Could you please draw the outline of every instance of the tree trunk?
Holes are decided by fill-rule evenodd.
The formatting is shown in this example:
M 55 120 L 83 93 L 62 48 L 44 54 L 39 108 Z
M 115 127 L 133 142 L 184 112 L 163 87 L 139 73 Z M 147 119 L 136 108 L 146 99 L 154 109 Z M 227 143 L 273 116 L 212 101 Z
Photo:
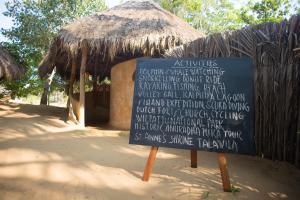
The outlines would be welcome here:
M 49 105 L 48 98 L 49 100 L 50 88 L 51 84 L 56 70 L 54 69 L 56 68 L 54 68 L 51 74 L 45 81 L 44 86 L 44 90 L 41 98 L 40 105 Z

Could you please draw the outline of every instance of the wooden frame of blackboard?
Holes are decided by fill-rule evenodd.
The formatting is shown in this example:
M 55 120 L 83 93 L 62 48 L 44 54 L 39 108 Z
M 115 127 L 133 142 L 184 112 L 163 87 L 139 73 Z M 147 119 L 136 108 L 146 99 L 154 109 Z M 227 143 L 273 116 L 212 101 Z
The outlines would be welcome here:
M 224 153 L 218 153 L 218 160 L 221 176 L 223 187 L 223 191 L 226 192 L 231 192 L 231 188 L 230 179 L 227 166 L 227 161 Z M 149 181 L 154 165 L 156 157 L 158 151 L 158 147 L 156 147 L 152 146 L 150 151 L 149 155 L 144 171 L 143 175 L 142 180 L 146 182 Z M 191 167 L 193 168 L 197 168 L 197 150 L 191 150 Z
M 226 121 L 225 126 L 220 126 L 215 122 L 222 122 L 219 120 L 213 120 L 210 127 L 205 127 L 208 132 L 211 128 L 220 130 L 224 127 L 226 131 L 230 131 L 226 141 L 222 140 L 222 138 L 217 135 L 218 131 L 212 132 L 213 136 L 213 140 L 210 140 L 209 136 L 205 136 L 202 142 L 196 141 L 195 137 L 201 130 L 190 130 L 197 133 L 191 135 L 182 146 L 179 141 L 186 138 L 179 137 L 189 131 L 188 129 L 183 130 L 183 132 L 176 126 L 175 127 L 171 126 L 170 128 L 177 132 L 173 139 L 166 133 L 166 137 L 162 135 L 162 131 L 160 129 L 166 129 L 167 126 L 154 126 L 153 125 L 148 136 L 152 135 L 156 137 L 146 137 L 146 140 L 142 139 L 141 134 L 139 129 L 143 128 L 143 132 L 148 131 L 144 125 L 148 119 L 159 120 L 166 118 L 166 123 L 174 123 L 170 125 L 178 125 L 177 122 L 169 120 L 170 116 L 178 113 L 182 115 L 177 106 L 185 101 L 180 102 L 176 105 L 168 104 L 168 101 L 159 101 L 154 105 L 155 109 L 161 105 L 158 104 L 167 104 L 173 109 L 166 109 L 156 113 L 160 116 L 153 118 L 149 118 L 152 114 L 147 110 L 149 101 L 141 101 L 141 99 L 160 99 L 164 98 L 169 99 L 174 97 L 176 99 L 187 100 L 191 97 L 189 95 L 184 97 L 181 96 L 182 89 L 171 93 L 161 94 L 157 95 L 160 91 L 149 92 L 149 85 L 143 84 L 138 87 L 136 83 L 135 86 L 133 103 L 132 116 L 136 116 L 137 112 L 139 112 L 139 123 L 134 123 L 135 117 L 132 121 L 130 138 L 128 143 L 150 146 L 155 146 L 173 148 L 205 150 L 206 151 L 224 153 L 237 153 L 250 155 L 254 155 L 252 132 L 253 128 L 250 124 L 253 124 L 253 109 L 247 110 L 247 107 L 253 106 L 253 69 L 248 68 L 252 65 L 251 59 L 247 58 L 212 58 L 203 60 L 218 62 L 225 63 L 225 67 L 230 70 L 231 76 L 226 76 L 226 82 L 229 82 L 231 93 L 236 93 L 238 98 L 240 93 L 246 96 L 241 96 L 242 99 L 233 100 L 232 94 L 228 100 L 227 92 L 219 101 L 239 101 L 246 103 L 241 105 L 242 107 L 242 111 L 248 113 L 241 115 L 242 119 L 245 115 L 246 119 L 243 123 L 240 119 L 236 124 L 237 113 L 239 113 L 237 106 L 231 108 L 229 115 L 225 116 Z M 147 59 L 143 58 L 137 60 L 136 78 L 145 73 L 148 78 L 147 68 L 155 68 L 154 73 L 158 69 L 163 71 L 164 68 L 172 66 L 180 62 L 175 59 Z M 200 120 L 194 123 L 199 123 L 200 129 L 208 122 Z M 192 61 L 198 59 L 192 58 L 182 58 L 183 61 Z M 202 119 L 204 115 L 200 116 L 202 110 L 201 105 L 198 109 L 199 117 Z M 145 109 L 138 111 L 135 109 L 137 104 L 141 104 L 140 108 Z M 166 79 L 162 82 L 171 82 L 175 79 Z M 241 87 L 247 90 L 245 91 L 237 90 L 235 89 Z M 203 107 L 207 100 L 205 100 L 200 102 Z M 223 141 L 216 141 L 213 145 L 214 139 L 218 140 L 219 138 Z M 172 84 L 165 84 L 172 89 Z M 227 110 L 228 105 L 227 105 L 221 110 Z M 180 115 L 176 120 L 180 123 Z M 188 141 L 191 137 L 195 142 Z M 150 80 L 150 82 L 160 82 L 155 80 Z M 246 66 L 246 68 L 240 68 L 241 65 Z M 141 68 L 147 71 L 141 72 Z M 144 76 L 142 83 L 144 83 L 145 76 Z M 170 129 L 163 131 L 170 132 Z M 241 136 L 241 131 L 243 131 L 242 139 Z M 161 62 L 164 67 L 160 67 Z M 192 95 L 191 99 L 196 99 Z M 210 110 L 215 110 L 212 108 L 207 108 Z M 204 84 L 203 80 L 198 79 Z M 244 73 L 243 77 L 239 76 Z M 224 68 L 223 64 L 219 64 Z M 161 90 L 159 86 L 157 90 Z M 211 99 L 213 102 L 215 97 Z M 189 118 L 193 118 L 193 116 L 189 116 Z M 144 89 L 146 92 L 142 93 Z M 212 119 L 217 118 L 213 116 Z M 233 129 L 231 132 L 231 125 Z M 224 88 L 225 91 L 228 88 Z M 152 109 L 151 112 L 155 112 Z

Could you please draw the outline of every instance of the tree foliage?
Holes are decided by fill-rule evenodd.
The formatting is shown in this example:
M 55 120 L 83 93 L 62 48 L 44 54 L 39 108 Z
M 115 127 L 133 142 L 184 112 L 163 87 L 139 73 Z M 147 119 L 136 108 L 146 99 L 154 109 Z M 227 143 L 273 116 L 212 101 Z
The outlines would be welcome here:
M 60 28 L 76 18 L 88 15 L 94 12 L 101 11 L 107 8 L 103 0 L 53 0 L 49 1 L 37 0 L 14 0 L 6 2 L 7 11 L 2 14 L 13 19 L 13 26 L 9 29 L 1 29 L 2 34 L 9 40 L 1 44 L 9 50 L 19 63 L 27 69 L 26 73 L 22 80 L 11 82 L 4 82 L 5 86 L 13 92 L 17 96 L 25 96 L 28 94 L 35 94 L 40 93 L 43 89 L 42 83 L 37 74 L 37 66 L 48 48 L 51 41 L 55 36 Z M 53 87 L 53 89 L 61 89 L 62 84 L 58 77 L 55 77 Z
M 251 25 L 266 22 L 278 22 L 296 13 L 300 13 L 300 7 L 299 9 L 300 0 L 297 0 L 298 4 L 291 0 L 252 0 L 244 1 L 222 0 L 156 0 L 163 8 L 184 19 L 195 28 L 207 34 L 212 33 L 238 29 L 246 25 Z M 235 6 L 234 3 L 245 5 L 238 8 L 240 6 Z
M 296 11 L 300 7 L 295 5 L 292 6 L 292 1 L 290 0 L 264 0 L 256 1 L 250 0 L 246 5 L 242 7 L 240 17 L 241 15 L 241 20 L 246 24 L 252 25 L 254 24 L 258 24 L 268 22 L 279 22 L 290 15 L 296 13 Z
M 233 30 L 241 27 L 240 19 L 238 10 L 233 5 L 232 1 L 226 0 L 156 0 L 162 7 L 176 15 L 184 19 L 189 23 L 195 28 L 207 34 L 208 33 L 218 32 L 228 30 Z
M 9 40 L 1 45 L 7 48 L 20 64 L 26 67 L 27 71 L 22 80 L 14 82 L 8 82 L 4 83 L 8 89 L 12 90 L 16 96 L 25 96 L 28 94 L 37 94 L 42 92 L 43 88 L 43 84 L 38 77 L 36 67 L 47 50 L 51 41 L 61 27 L 70 22 L 76 18 L 91 14 L 92 12 L 99 11 L 107 8 L 103 0 L 53 0 L 49 1 L 37 0 L 11 0 L 6 2 L 7 11 L 3 15 L 13 18 L 13 27 L 6 30 L 2 29 L 1 32 Z M 270 21 L 281 21 L 284 17 L 288 17 L 292 14 L 297 12 L 300 13 L 300 7 L 299 9 L 300 0 L 250 0 L 240 9 L 236 8 L 233 0 L 156 0 L 161 6 L 185 20 L 197 29 L 207 34 L 211 33 L 237 29 L 243 26 L 255 24 Z M 62 89 L 62 82 L 56 75 L 51 89 Z

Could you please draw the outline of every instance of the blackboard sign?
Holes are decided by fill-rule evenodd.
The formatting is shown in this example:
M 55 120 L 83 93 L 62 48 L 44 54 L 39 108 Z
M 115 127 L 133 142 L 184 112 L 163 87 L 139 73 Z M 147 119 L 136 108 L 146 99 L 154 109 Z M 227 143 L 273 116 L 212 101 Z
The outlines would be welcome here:
M 193 149 L 210 151 L 231 153 L 254 154 L 253 135 L 253 73 L 251 60 L 248 58 L 227 58 L 205 59 L 196 59 L 138 59 L 136 72 L 131 127 L 129 144 L 137 144 L 161 147 L 166 147 L 186 149 Z

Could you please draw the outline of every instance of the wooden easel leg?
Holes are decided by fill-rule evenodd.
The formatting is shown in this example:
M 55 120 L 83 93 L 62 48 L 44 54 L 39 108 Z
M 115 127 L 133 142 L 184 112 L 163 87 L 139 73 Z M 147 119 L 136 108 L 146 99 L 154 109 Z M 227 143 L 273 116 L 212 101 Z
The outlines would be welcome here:
M 197 168 L 197 150 L 191 150 L 191 168 Z
M 221 174 L 222 181 L 223 185 L 223 190 L 226 192 L 231 192 L 231 187 L 229 175 L 227 167 L 227 163 L 224 153 L 218 153 L 218 158 L 219 166 Z
M 157 151 L 158 151 L 158 147 L 156 147 L 152 146 L 151 149 L 147 162 L 146 167 L 145 165 L 144 173 L 142 179 L 144 181 L 148 181 L 152 172 L 152 171 L 156 157 Z

